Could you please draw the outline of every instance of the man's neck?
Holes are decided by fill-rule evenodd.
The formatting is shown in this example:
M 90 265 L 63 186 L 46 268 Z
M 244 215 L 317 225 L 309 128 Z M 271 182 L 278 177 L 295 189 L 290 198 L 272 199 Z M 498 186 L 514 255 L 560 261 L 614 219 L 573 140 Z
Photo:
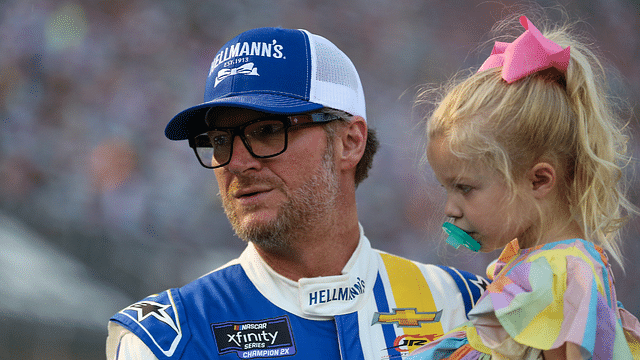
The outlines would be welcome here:
M 358 245 L 360 237 L 360 230 L 357 220 L 349 226 L 336 226 L 313 230 L 307 229 L 299 233 L 290 248 L 281 252 L 268 251 L 256 245 L 256 249 L 264 261 L 275 271 L 281 275 L 296 282 L 301 278 L 308 278 L 322 276 L 340 275 L 344 267 L 351 257 Z

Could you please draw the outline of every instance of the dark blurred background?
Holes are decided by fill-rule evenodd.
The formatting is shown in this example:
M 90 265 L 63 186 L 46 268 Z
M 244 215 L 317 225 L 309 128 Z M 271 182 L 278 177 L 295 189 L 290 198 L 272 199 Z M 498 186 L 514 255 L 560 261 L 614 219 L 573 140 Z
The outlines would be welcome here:
M 180 286 L 237 256 L 245 246 L 232 232 L 218 202 L 214 173 L 201 167 L 186 143 L 169 141 L 162 135 L 166 122 L 179 111 L 202 101 L 205 76 L 217 49 L 241 31 L 263 26 L 302 28 L 329 38 L 351 58 L 361 74 L 366 96 L 369 122 L 378 132 L 382 144 L 370 176 L 358 189 L 360 219 L 374 247 L 425 262 L 450 265 L 482 274 L 487 264 L 498 255 L 456 252 L 444 246 L 441 232 L 443 192 L 420 160 L 423 147 L 420 120 L 424 109 L 412 110 L 412 102 L 419 84 L 442 82 L 460 69 L 481 64 L 492 47 L 477 48 L 511 1 L 411 0 L 297 1 L 48 0 L 0 0 L 0 324 L 0 359 L 103 359 L 108 317 L 135 300 L 167 288 Z M 634 0 L 538 1 L 543 7 L 561 5 L 572 18 L 584 20 L 581 28 L 589 34 L 621 76 L 611 84 L 637 111 L 640 98 L 640 1 Z M 618 297 L 635 316 L 640 315 L 640 289 L 633 280 L 640 278 L 638 217 L 625 228 L 625 274 L 616 266 Z M 632 202 L 639 206 L 638 160 L 628 166 Z M 631 152 L 640 159 L 638 118 L 631 116 Z M 561 13 L 552 10 L 548 15 L 557 20 Z

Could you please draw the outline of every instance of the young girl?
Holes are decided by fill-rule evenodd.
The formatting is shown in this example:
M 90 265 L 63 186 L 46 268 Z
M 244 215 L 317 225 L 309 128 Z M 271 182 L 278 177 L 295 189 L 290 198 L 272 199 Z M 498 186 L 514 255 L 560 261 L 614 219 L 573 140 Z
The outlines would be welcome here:
M 619 229 L 623 221 L 622 214 L 636 211 L 621 192 L 621 166 L 625 165 L 626 137 L 606 92 L 603 66 L 591 50 L 571 37 L 566 27 L 542 34 L 524 15 L 520 20 L 525 32 L 511 43 L 496 43 L 491 55 L 476 73 L 452 86 L 429 119 L 427 129 L 427 158 L 438 180 L 448 193 L 444 213 L 453 220 L 445 225 L 454 242 L 487 252 L 505 248 L 490 276 L 494 280 L 469 315 L 469 322 L 413 353 L 410 359 L 640 359 L 640 322 L 617 302 L 611 267 L 605 250 L 621 263 Z

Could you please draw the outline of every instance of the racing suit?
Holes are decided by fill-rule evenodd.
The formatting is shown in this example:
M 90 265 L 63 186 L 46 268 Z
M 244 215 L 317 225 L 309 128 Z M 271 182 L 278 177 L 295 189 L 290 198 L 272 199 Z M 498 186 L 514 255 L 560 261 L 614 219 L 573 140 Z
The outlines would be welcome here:
M 111 318 L 107 343 L 107 359 L 253 359 L 264 358 L 369 360 L 400 359 L 416 348 L 439 337 L 445 332 L 466 321 L 466 315 L 488 285 L 484 278 L 448 267 L 421 264 L 373 249 L 361 229 L 359 244 L 341 275 L 301 279 L 296 282 L 279 275 L 263 261 L 251 242 L 237 259 L 179 289 L 171 289 L 149 297 L 125 308 Z

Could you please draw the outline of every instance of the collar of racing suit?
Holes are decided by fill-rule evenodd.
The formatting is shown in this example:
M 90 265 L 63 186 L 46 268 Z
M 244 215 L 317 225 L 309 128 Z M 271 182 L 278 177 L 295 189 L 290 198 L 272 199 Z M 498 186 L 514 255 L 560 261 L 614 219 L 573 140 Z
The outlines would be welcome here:
M 336 315 L 348 314 L 359 310 L 365 305 L 372 294 L 381 260 L 376 252 L 372 250 L 370 243 L 364 234 L 362 226 L 360 224 L 360 237 L 358 246 L 343 269 L 341 275 L 310 278 L 303 278 L 297 281 L 293 281 L 279 274 L 263 261 L 252 243 L 244 250 L 239 259 L 241 265 L 252 282 L 261 294 L 277 306 L 287 311 L 304 318 L 318 320 L 327 320 L 332 318 Z

